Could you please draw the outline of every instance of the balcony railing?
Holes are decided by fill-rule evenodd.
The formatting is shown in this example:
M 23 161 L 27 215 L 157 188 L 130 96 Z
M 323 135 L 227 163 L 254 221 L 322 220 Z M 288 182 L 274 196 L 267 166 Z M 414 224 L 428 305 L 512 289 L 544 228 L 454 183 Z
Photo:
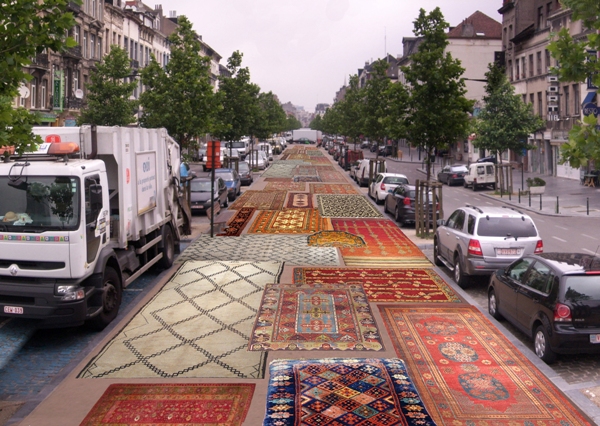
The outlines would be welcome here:
M 75 14 L 79 14 L 81 11 L 81 6 L 75 2 L 69 1 L 67 6 L 68 10 L 75 13 Z
M 32 60 L 31 67 L 36 68 L 44 69 L 48 69 L 49 67 L 49 61 L 48 54 L 39 54 L 32 58 Z
M 139 69 L 139 61 L 137 60 L 130 60 L 130 67 L 133 69 Z
M 80 109 L 84 107 L 85 103 L 83 100 L 75 97 L 65 97 L 64 100 L 64 107 L 68 109 Z
M 76 46 L 74 47 L 68 48 L 65 52 L 65 56 L 68 56 L 76 58 L 82 58 L 82 53 L 81 46 Z

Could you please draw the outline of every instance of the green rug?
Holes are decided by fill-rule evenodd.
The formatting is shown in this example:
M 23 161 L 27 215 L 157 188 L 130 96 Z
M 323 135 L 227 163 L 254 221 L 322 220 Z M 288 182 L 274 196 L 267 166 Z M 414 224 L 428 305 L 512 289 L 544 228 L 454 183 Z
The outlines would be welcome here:
M 337 194 L 318 194 L 316 196 L 318 207 L 322 216 L 324 217 L 347 218 L 379 218 L 383 217 L 382 215 L 365 196 L 361 195 Z

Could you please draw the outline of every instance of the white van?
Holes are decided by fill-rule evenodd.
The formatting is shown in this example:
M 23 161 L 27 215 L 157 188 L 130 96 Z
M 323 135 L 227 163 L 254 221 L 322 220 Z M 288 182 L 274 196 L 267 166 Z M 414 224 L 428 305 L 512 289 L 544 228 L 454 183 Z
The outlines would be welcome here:
M 350 176 L 358 183 L 360 187 L 364 187 L 368 186 L 369 182 L 369 169 L 370 159 L 363 159 L 357 161 L 351 168 L 350 172 Z M 383 164 L 380 168 L 380 170 L 374 170 L 372 178 L 374 180 L 378 173 L 387 173 L 387 164 L 385 160 L 383 160 Z
M 494 163 L 488 162 L 483 162 L 481 163 L 474 163 L 469 165 L 468 172 L 464 177 L 464 181 L 463 185 L 465 188 L 470 187 L 475 191 L 481 188 L 490 187 L 494 191 L 496 187 L 496 180 L 495 167 Z

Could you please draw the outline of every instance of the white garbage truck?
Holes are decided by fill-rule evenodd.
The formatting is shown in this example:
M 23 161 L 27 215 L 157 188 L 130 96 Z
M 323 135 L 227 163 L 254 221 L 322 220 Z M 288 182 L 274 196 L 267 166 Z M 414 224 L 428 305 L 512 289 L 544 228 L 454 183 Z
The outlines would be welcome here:
M 86 323 L 98 329 L 104 328 L 117 316 L 124 288 L 152 266 L 167 268 L 172 265 L 181 237 L 189 232 L 189 216 L 180 197 L 180 146 L 162 129 L 84 126 L 80 127 L 37 127 L 33 130 L 43 141 L 35 152 L 19 156 L 5 154 L 0 165 L 0 316 L 38 319 L 40 327 L 65 327 Z

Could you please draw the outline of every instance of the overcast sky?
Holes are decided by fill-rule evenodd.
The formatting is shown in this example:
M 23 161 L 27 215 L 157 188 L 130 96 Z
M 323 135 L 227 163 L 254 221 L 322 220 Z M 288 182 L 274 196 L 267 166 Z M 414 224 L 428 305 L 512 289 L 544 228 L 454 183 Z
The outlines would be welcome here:
M 169 10 L 187 16 L 204 41 L 222 56 L 221 64 L 225 65 L 232 52 L 238 50 L 243 53 L 243 66 L 249 67 L 252 82 L 258 84 L 263 92 L 273 91 L 282 103 L 291 102 L 313 113 L 317 103 L 332 103 L 336 93 L 348 78 L 369 62 L 385 56 L 386 52 L 395 56 L 402 55 L 402 37 L 413 37 L 413 23 L 422 8 L 429 12 L 439 5 L 447 22 L 454 27 L 477 10 L 501 22 L 501 15 L 496 11 L 502 6 L 502 0 L 267 0 L 170 0 L 163 3 L 164 14 L 169 16 Z

